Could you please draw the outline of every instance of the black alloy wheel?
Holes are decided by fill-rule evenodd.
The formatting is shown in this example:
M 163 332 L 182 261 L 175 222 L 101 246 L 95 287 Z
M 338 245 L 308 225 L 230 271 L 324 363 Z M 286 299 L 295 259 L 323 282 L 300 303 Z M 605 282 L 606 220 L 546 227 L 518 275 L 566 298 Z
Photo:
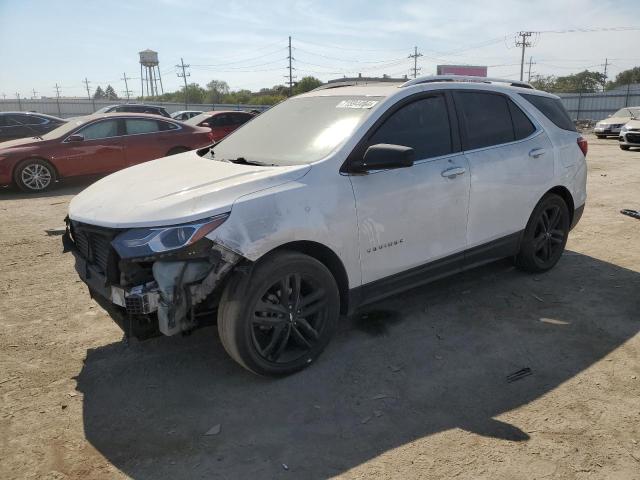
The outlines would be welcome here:
M 262 375 L 283 376 L 305 368 L 319 356 L 329 341 L 336 327 L 340 312 L 340 297 L 335 279 L 326 266 L 310 256 L 298 252 L 282 250 L 271 254 L 257 262 L 250 273 L 238 271 L 232 275 L 222 294 L 218 310 L 218 329 L 223 346 L 233 359 L 252 372 Z
M 555 194 L 548 194 L 538 203 L 531 216 L 524 233 L 519 254 L 516 258 L 516 264 L 526 271 L 535 272 L 545 272 L 554 266 L 562 256 L 567 240 L 570 227 L 570 220 L 568 207 L 562 197 Z

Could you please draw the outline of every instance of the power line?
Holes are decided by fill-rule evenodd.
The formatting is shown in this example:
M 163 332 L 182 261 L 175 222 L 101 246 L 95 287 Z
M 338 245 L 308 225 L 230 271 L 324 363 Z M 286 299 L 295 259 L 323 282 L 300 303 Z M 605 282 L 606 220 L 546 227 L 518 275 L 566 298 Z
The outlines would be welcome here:
M 190 73 L 187 73 L 185 69 L 190 67 L 190 65 L 185 65 L 183 59 L 182 57 L 181 59 L 181 63 L 180 65 L 176 65 L 176 68 L 181 68 L 183 74 L 177 73 L 177 77 L 182 77 L 184 81 L 184 96 L 185 110 L 188 109 L 187 100 L 187 77 L 190 76 Z
M 421 70 L 417 65 L 417 59 L 422 56 L 424 56 L 422 54 L 418 52 L 417 47 L 416 45 L 414 48 L 414 53 L 409 55 L 408 58 L 412 58 L 414 61 L 413 74 L 413 78 L 417 78 L 417 74 L 419 70 Z

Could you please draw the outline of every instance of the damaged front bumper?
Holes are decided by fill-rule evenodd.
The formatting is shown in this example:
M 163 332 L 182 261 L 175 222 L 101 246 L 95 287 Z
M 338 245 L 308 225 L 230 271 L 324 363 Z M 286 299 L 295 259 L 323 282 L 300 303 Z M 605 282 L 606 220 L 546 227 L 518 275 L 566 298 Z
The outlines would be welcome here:
M 161 256 L 124 260 L 117 258 L 117 254 L 110 246 L 109 242 L 101 242 L 88 235 L 86 241 L 80 239 L 82 234 L 71 227 L 63 237 L 64 251 L 73 253 L 75 260 L 75 269 L 82 280 L 88 287 L 91 295 L 112 317 L 128 336 L 143 338 L 159 333 L 170 335 L 191 330 L 197 326 L 197 310 L 209 302 L 210 297 L 221 285 L 226 277 L 243 259 L 240 255 L 207 239 L 203 239 L 197 248 Z M 129 270 L 142 269 L 137 265 L 144 265 L 147 275 L 127 275 Z M 99 252 L 101 244 L 103 250 L 107 247 L 108 253 Z M 141 280 L 139 284 L 132 284 L 131 279 Z

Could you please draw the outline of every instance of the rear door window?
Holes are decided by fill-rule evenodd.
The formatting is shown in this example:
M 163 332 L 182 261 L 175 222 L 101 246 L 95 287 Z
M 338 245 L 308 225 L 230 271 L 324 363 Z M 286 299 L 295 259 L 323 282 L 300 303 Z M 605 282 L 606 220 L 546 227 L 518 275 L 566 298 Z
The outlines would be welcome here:
M 520 140 L 526 138 L 534 133 L 536 129 L 532 122 L 520 108 L 512 101 L 508 100 L 511 115 L 514 129 L 515 140 Z
M 498 145 L 514 141 L 515 137 L 509 105 L 507 98 L 498 94 L 479 92 L 455 92 L 454 95 L 457 109 L 466 129 L 466 142 L 465 149 L 469 150 Z
M 573 122 L 559 99 L 550 98 L 545 96 L 529 94 L 519 94 L 532 104 L 552 122 L 559 128 L 570 131 L 577 131 Z
M 425 159 L 453 153 L 450 124 L 445 98 L 441 95 L 435 95 L 412 102 L 402 107 L 391 115 L 368 140 L 368 146 L 382 143 L 406 146 L 414 149 L 416 159 Z
M 175 130 L 179 129 L 178 125 L 175 124 L 170 122 L 162 121 L 157 121 L 160 130 L 163 131 Z
M 125 119 L 126 134 L 129 135 L 143 134 L 157 132 L 160 130 L 157 120 L 145 119 Z

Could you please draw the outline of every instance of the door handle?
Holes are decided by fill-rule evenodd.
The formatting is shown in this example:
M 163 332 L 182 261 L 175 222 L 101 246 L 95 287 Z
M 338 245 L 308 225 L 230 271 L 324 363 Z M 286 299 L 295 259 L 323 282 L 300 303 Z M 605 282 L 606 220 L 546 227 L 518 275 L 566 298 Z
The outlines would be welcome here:
M 466 173 L 466 169 L 461 167 L 452 167 L 441 172 L 442 177 L 443 177 L 451 179 L 455 178 Z
M 533 149 L 529 152 L 529 156 L 532 158 L 538 158 L 546 154 L 546 150 L 542 148 L 535 148 L 537 149 Z

